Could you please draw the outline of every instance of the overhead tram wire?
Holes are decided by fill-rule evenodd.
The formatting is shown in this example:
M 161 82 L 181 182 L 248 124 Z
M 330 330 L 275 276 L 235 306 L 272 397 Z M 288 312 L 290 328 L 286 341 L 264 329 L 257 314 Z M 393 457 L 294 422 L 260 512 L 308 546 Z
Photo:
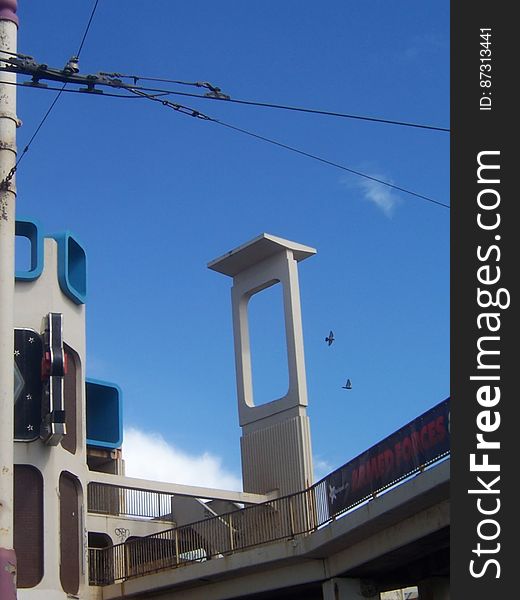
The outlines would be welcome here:
M 131 88 L 145 92 L 154 92 L 158 95 L 175 95 L 207 100 L 220 100 L 224 102 L 244 105 L 287 110 L 290 111 L 364 121 L 429 130 L 449 133 L 451 129 L 442 127 L 417 123 L 366 116 L 322 110 L 253 101 L 236 99 L 232 98 L 220 93 L 219 88 L 215 88 L 205 82 L 189 82 L 177 80 L 165 80 L 157 78 L 150 78 L 101 72 L 99 75 L 110 77 L 120 77 L 132 79 L 136 81 L 140 80 L 145 80 L 162 81 L 182 85 L 200 87 L 206 87 L 212 90 L 218 90 L 219 94 L 215 95 L 211 94 L 203 95 L 161 88 L 145 87 L 135 85 Z M 114 85 L 113 87 L 119 87 L 123 89 L 129 89 L 130 86 Z M 97 82 L 97 85 L 108 85 L 105 83 Z
M 440 206 L 450 209 L 449 205 L 422 194 L 369 175 L 294 147 L 230 124 L 204 114 L 197 110 L 164 99 L 165 96 L 170 94 L 166 89 L 154 95 L 144 92 L 142 88 L 124 86 L 120 87 L 136 95 L 132 96 L 124 94 L 102 93 L 102 96 L 137 99 L 141 98 L 159 102 L 165 106 L 187 115 L 210 121 L 249 136 L 299 154 L 358 176 L 378 183 L 385 186 Z M 58 90 L 59 94 L 55 99 L 24 151 L 25 153 L 58 99 L 62 92 L 73 93 L 88 93 L 88 90 L 77 90 L 65 89 L 66 82 L 62 88 L 42 88 L 49 90 Z M 15 169 L 14 167 L 11 172 L 0 185 L 5 185 L 13 176 Z M 22 155 L 15 166 L 17 167 L 23 155 Z M 11 84 L 19 86 L 24 84 L 13 83 Z
M 340 164 L 285 144 L 249 131 L 213 118 L 209 118 L 209 120 L 230 129 L 288 150 L 329 165 L 350 173 L 378 183 L 388 187 L 440 206 L 450 209 L 449 205 L 429 197 L 410 190 L 350 168 Z
M 71 91 L 78 93 L 99 92 L 104 95 L 103 91 L 94 89 L 94 85 L 101 85 L 128 91 L 138 97 L 160 102 L 165 106 L 188 115 L 213 122 L 235 131 L 299 154 L 399 191 L 440 206 L 450 209 L 449 205 L 424 195 L 348 167 L 283 143 L 206 115 L 197 110 L 164 99 L 164 96 L 177 93 L 175 91 L 126 85 L 119 79 L 117 73 L 101 73 L 96 76 L 81 77 L 75 80 L 73 76 L 66 77 L 58 76 L 59 72 L 50 70 L 48 78 L 64 82 L 63 86 L 32 137 L 15 166 L 0 185 L 8 184 L 20 162 L 59 98 L 64 91 Z M 228 96 L 222 94 L 220 89 L 206 82 L 181 82 L 187 85 L 193 85 L 209 89 L 210 93 L 203 96 L 192 94 L 183 94 L 191 97 L 224 99 L 229 100 Z M 88 87 L 78 90 L 64 90 L 68 82 L 75 83 L 86 83 Z M 77 57 L 72 57 L 64 71 L 69 67 L 71 73 L 78 73 Z M 96 0 L 92 14 L 80 45 L 79 52 L 82 48 L 96 8 L 98 4 Z M 393 124 L 399 124 L 411 126 L 419 125 L 394 121 Z M 110 94 L 106 96 L 131 97 L 125 94 Z M 373 121 L 374 117 L 356 117 Z M 33 72 L 34 79 L 34 72 L 30 68 L 26 74 Z M 156 92 L 152 96 L 148 91 Z M 300 109 L 305 112 L 312 109 Z M 390 123 L 390 121 L 377 119 L 381 121 Z M 42 78 L 41 73 L 36 82 Z M 420 127 L 431 128 L 429 125 Z M 132 77 L 137 81 L 139 77 Z M 343 116 L 348 115 L 337 113 Z
M 46 85 L 45 87 L 34 86 L 26 83 L 10 82 L 4 82 L 4 84 L 19 87 L 26 89 L 37 89 L 43 91 L 61 91 L 64 93 L 84 94 L 91 93 L 83 89 L 72 89 L 68 88 L 64 89 L 58 87 L 54 87 Z M 138 96 L 126 94 L 117 94 L 103 91 L 102 94 L 91 94 L 92 96 L 101 97 L 108 97 L 123 98 L 133 100 L 140 100 Z M 150 97 L 162 97 L 168 95 L 164 93 L 157 93 Z M 146 99 L 144 96 L 142 99 Z
M 395 125 L 416 128 L 445 132 L 449 132 L 450 128 L 444 128 L 440 127 L 415 123 L 365 116 L 313 109 L 259 102 L 234 99 L 230 98 L 228 101 L 233 103 L 254 106 L 279 109 L 328 116 L 375 122 L 385 124 Z M 220 99 L 209 96 L 204 96 L 207 98 Z
M 227 95 L 222 93 L 220 89 L 206 82 L 192 82 L 177 80 L 111 73 L 102 72 L 98 74 L 113 79 L 130 79 L 134 81 L 133 89 L 165 95 L 177 95 L 206 100 L 219 100 L 231 103 L 243 105 L 277 109 L 312 114 L 372 122 L 449 133 L 450 128 L 398 120 L 340 112 L 263 102 L 231 98 Z M 209 89 L 210 93 L 203 95 L 168 89 L 149 87 L 137 86 L 138 80 L 147 81 L 155 81 Z M 131 86 L 123 85 L 112 85 L 112 87 L 119 87 L 127 89 Z M 25 55 L 14 53 L 6 53 L 14 56 L 25 57 Z M 98 81 L 96 85 L 108 85 L 107 83 Z M 87 33 L 92 19 L 92 14 L 85 33 Z M 79 49 L 80 53 L 85 38 L 85 34 Z
M 439 206 L 450 209 L 449 205 L 424 195 L 350 168 L 340 164 L 277 141 L 230 124 L 204 114 L 194 109 L 179 105 L 163 99 L 149 95 L 140 90 L 132 88 L 127 89 L 140 96 L 159 103 L 166 107 L 203 120 L 212 122 L 222 126 L 249 136 L 299 154 L 358 176 L 378 183 L 385 186 L 410 195 Z
M 132 79 L 135 84 L 132 89 L 138 89 L 145 92 L 149 91 L 196 98 L 207 100 L 218 100 L 230 103 L 276 109 L 349 119 L 366 121 L 399 126 L 423 129 L 449 133 L 451 129 L 438 126 L 368 116 L 292 106 L 263 102 L 235 99 L 219 93 L 215 95 L 211 94 L 203 95 L 185 92 L 147 87 L 137 86 L 138 80 L 147 81 L 155 81 L 180 85 L 200 87 L 208 87 L 207 82 L 190 82 L 157 78 L 145 77 L 130 75 L 124 75 L 117 73 L 101 73 L 105 76 Z M 209 85 L 209 89 L 217 89 L 220 93 L 220 89 Z
M 0 184 L 1 187 L 9 185 L 10 180 L 12 179 L 19 165 L 25 156 L 34 140 L 43 126 L 67 86 L 67 82 L 65 82 L 62 87 L 58 89 L 58 92 L 38 126 L 21 153 L 12 169 Z M 99 2 L 99 0 L 95 0 L 95 2 L 85 29 L 77 52 L 74 58 L 78 61 L 87 36 Z M 24 56 L 16 53 L 6 52 L 8 54 L 18 56 Z

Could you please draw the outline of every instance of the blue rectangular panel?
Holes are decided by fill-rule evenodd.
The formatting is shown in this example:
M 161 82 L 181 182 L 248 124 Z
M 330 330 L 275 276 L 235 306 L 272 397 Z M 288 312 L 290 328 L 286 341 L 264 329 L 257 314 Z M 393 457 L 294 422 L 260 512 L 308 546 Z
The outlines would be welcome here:
M 118 385 L 92 379 L 87 379 L 86 384 L 87 445 L 115 449 L 120 448 L 122 444 L 122 394 Z

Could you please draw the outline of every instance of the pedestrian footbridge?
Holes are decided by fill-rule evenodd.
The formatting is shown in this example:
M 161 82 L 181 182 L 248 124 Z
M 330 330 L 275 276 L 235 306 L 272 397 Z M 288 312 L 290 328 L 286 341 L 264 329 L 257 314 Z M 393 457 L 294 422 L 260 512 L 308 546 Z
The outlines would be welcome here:
M 445 401 L 311 487 L 295 494 L 262 500 L 246 494 L 236 497 L 234 504 L 220 500 L 198 503 L 200 518 L 165 528 L 165 523 L 175 515 L 176 503 L 188 497 L 158 491 L 138 490 L 122 485 L 92 481 L 89 485 L 89 519 L 110 518 L 138 518 L 158 528 L 152 535 L 128 537 L 123 543 L 89 550 L 90 584 L 100 600 L 143 598 L 197 600 L 219 598 L 348 600 L 356 598 L 379 598 L 382 591 L 418 584 L 421 599 L 444 600 L 448 599 L 449 553 L 449 492 L 450 470 L 449 447 L 449 401 Z

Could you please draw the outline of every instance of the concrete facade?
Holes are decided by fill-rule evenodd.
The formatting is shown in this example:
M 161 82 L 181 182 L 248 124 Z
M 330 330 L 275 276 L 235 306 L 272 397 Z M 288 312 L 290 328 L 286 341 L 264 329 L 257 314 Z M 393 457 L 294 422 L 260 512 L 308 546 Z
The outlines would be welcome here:
M 76 430 L 77 444 L 75 453 L 68 452 L 62 445 L 48 446 L 39 440 L 31 442 L 15 442 L 14 455 L 15 465 L 30 465 L 38 469 L 43 478 L 43 526 L 44 530 L 43 565 L 43 577 L 36 587 L 29 589 L 18 589 L 19 600 L 52 600 L 67 597 L 60 582 L 60 533 L 58 525 L 60 518 L 59 480 L 62 473 L 69 473 L 77 482 L 79 493 L 79 516 L 80 540 L 84 537 L 86 511 L 80 508 L 85 505 L 88 475 L 86 451 L 85 384 L 85 306 L 76 304 L 64 295 L 58 283 L 58 248 L 55 239 L 46 238 L 44 244 L 44 265 L 42 274 L 33 281 L 17 281 L 15 291 L 15 327 L 32 330 L 37 334 L 42 331 L 42 321 L 49 312 L 62 313 L 64 322 L 63 335 L 64 342 L 74 354 L 77 362 L 76 419 Z M 78 593 L 80 597 L 88 597 L 89 590 L 87 578 L 87 547 L 83 544 L 78 556 L 79 566 L 79 584 Z

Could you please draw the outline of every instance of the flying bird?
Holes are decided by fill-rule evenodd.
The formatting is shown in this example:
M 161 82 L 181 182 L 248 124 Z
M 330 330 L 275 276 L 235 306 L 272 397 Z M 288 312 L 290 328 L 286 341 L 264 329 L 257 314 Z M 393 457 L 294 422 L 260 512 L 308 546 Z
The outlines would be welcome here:
M 344 389 L 352 389 L 352 384 L 350 379 L 347 379 L 347 381 L 345 385 L 341 387 Z
M 325 338 L 325 340 L 328 344 L 329 347 L 333 342 L 335 338 L 334 337 L 333 331 L 331 330 L 328 337 Z

